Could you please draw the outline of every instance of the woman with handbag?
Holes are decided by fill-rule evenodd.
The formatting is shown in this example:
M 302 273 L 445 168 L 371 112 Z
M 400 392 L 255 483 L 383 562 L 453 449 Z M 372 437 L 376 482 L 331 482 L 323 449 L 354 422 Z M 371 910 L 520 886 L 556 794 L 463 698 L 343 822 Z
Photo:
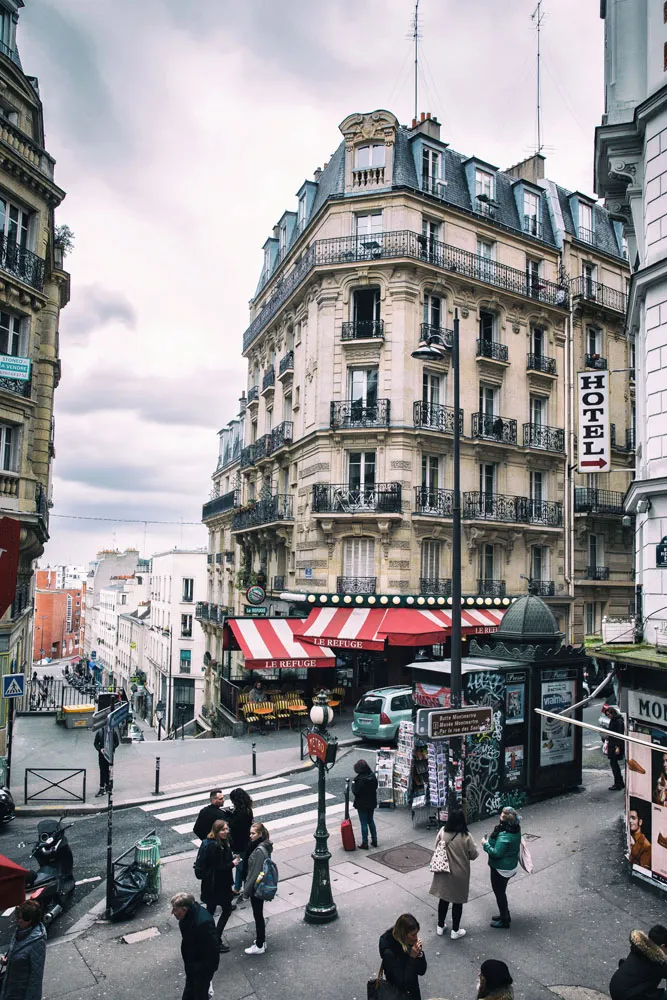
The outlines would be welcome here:
M 493 917 L 490 926 L 496 929 L 510 927 L 511 917 L 507 901 L 507 885 L 518 869 L 521 843 L 521 829 L 518 813 L 511 807 L 507 806 L 502 809 L 499 822 L 488 839 L 484 836 L 482 840 L 482 847 L 487 854 L 490 869 L 491 885 L 500 912 Z
M 439 898 L 436 932 L 440 936 L 444 935 L 446 918 L 450 902 L 452 906 L 452 922 L 451 939 L 456 940 L 466 935 L 466 930 L 460 927 L 463 905 L 468 902 L 470 878 L 470 863 L 478 857 L 478 849 L 468 831 L 464 811 L 459 807 L 451 809 L 446 823 L 437 835 L 431 867 L 433 878 L 430 893 Z
M 388 929 L 380 938 L 379 949 L 382 961 L 376 994 L 377 1000 L 421 1000 L 419 977 L 425 974 L 427 965 L 419 935 L 420 924 L 412 914 L 403 914 L 398 919 L 393 928 Z M 385 980 L 381 978 L 384 971 Z
M 214 915 L 218 906 L 222 907 L 216 928 L 220 951 L 225 953 L 230 951 L 230 946 L 222 939 L 223 932 L 232 910 L 232 901 L 233 857 L 229 838 L 230 834 L 228 823 L 223 820 L 216 820 L 205 842 L 202 858 L 201 898 L 210 914 Z

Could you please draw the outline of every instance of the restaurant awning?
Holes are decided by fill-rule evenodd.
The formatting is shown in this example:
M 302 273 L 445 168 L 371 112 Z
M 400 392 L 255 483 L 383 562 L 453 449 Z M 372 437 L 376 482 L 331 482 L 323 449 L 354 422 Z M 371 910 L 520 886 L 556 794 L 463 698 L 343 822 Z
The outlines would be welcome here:
M 335 648 L 373 650 L 382 651 L 386 641 L 392 646 L 419 646 L 442 642 L 451 632 L 451 610 L 437 609 L 396 608 L 382 609 L 318 608 L 313 610 L 296 634 L 314 645 Z M 462 608 L 462 633 L 466 635 L 495 632 L 504 614 L 504 610 L 485 608 L 474 609 Z
M 333 667 L 336 662 L 335 654 L 327 648 L 320 648 L 295 637 L 295 631 L 302 629 L 304 622 L 300 619 L 229 618 L 227 624 L 245 658 L 245 668 L 249 670 L 264 669 L 300 669 Z

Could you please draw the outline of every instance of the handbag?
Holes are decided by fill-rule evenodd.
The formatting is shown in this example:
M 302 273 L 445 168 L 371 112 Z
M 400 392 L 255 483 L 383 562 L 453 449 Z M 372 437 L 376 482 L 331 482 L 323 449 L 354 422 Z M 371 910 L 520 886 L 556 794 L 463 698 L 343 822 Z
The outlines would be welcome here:
M 520 845 L 519 862 L 524 871 L 525 871 L 529 874 L 533 874 L 534 867 L 532 857 L 524 837 L 521 837 Z
M 377 977 L 372 978 L 367 981 L 367 1000 L 405 1000 L 404 994 L 393 984 L 383 977 L 383 965 L 381 964 Z
M 429 870 L 433 873 L 450 873 L 450 868 L 446 846 L 443 840 L 438 840 L 435 847 L 429 866 Z

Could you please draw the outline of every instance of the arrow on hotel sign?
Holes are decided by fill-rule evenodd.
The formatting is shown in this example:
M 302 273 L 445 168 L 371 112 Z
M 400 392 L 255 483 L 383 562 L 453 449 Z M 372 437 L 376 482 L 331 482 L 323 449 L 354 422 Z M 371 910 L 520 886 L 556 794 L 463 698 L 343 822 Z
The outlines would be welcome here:
M 20 522 L 14 518 L 4 517 L 0 519 L 0 618 L 14 601 L 15 596 L 19 556 L 20 530 Z
M 608 464 L 606 460 L 601 458 L 594 460 L 583 460 L 579 463 L 582 468 L 595 467 L 602 469 Z

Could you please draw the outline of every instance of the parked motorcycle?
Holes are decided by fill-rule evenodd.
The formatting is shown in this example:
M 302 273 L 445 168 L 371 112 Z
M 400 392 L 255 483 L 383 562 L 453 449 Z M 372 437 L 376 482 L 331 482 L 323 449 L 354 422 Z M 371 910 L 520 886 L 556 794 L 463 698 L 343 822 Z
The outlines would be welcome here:
M 38 868 L 37 872 L 31 871 L 26 878 L 27 898 L 36 900 L 41 904 L 43 915 L 43 922 L 47 927 L 59 915 L 72 900 L 75 884 L 73 873 L 73 856 L 65 834 L 70 825 L 64 827 L 61 820 L 46 819 L 39 822 L 37 828 L 38 839 L 31 855 L 37 862 Z
M 8 787 L 4 786 L 0 788 L 0 826 L 11 822 L 15 817 L 15 803 Z

